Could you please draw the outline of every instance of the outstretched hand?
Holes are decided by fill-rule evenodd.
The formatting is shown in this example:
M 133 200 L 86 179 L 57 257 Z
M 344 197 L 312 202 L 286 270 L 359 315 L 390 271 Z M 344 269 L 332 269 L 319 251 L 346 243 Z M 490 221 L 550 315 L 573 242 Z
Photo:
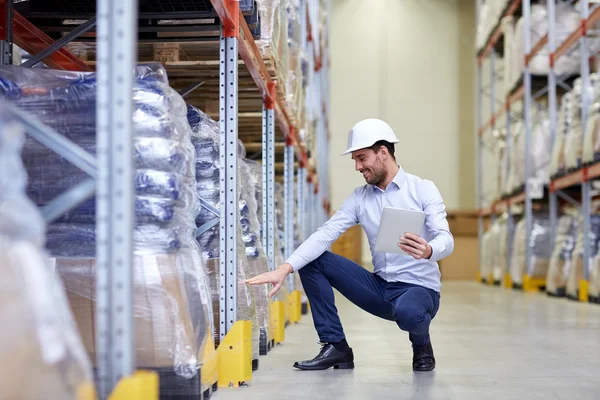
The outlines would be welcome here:
M 399 247 L 408 254 L 412 256 L 416 259 L 429 259 L 432 254 L 432 249 L 426 240 L 417 235 L 410 233 L 406 233 L 404 236 L 400 237 L 400 241 L 398 244 Z
M 269 293 L 269 299 L 282 287 L 286 277 L 293 272 L 293 267 L 289 264 L 282 264 L 276 269 L 256 276 L 245 281 L 248 285 L 272 284 L 274 286 Z

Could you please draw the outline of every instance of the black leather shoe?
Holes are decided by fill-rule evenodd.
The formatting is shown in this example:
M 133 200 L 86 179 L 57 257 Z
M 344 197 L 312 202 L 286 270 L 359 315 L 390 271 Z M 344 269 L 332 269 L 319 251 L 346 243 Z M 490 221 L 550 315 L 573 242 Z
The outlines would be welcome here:
M 413 371 L 432 371 L 435 367 L 435 363 L 436 365 L 433 349 L 431 343 L 423 346 L 413 346 Z
M 354 361 L 352 349 L 345 351 L 339 351 L 331 344 L 324 344 L 320 352 L 313 360 L 301 361 L 294 363 L 293 367 L 303 370 L 325 370 L 332 367 L 335 369 L 354 369 Z

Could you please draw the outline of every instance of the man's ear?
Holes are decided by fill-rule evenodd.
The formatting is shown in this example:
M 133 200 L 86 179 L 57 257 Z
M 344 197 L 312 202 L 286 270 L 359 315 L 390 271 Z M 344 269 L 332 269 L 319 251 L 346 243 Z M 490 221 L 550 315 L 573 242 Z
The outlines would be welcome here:
M 381 154 L 382 159 L 385 161 L 390 154 L 389 153 L 387 147 L 383 146 L 381 146 L 379 150 L 379 151 Z

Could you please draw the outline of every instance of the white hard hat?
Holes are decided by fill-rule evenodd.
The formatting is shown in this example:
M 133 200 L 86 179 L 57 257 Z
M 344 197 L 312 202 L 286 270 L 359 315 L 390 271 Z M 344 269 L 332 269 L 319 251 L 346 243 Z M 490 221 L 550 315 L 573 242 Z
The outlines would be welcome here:
M 391 143 L 396 143 L 399 141 L 396 136 L 392 128 L 385 122 L 378 119 L 370 118 L 358 122 L 349 132 L 348 137 L 347 150 L 340 155 L 345 155 L 361 149 L 367 148 L 382 140 Z

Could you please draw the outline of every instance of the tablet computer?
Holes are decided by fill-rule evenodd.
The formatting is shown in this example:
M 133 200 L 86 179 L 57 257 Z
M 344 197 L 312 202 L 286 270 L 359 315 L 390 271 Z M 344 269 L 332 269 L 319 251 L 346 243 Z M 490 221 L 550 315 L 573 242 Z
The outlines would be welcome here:
M 396 254 L 407 254 L 397 245 L 400 241 L 400 237 L 407 233 L 412 233 L 420 236 L 424 226 L 425 218 L 425 213 L 421 211 L 410 210 L 397 208 L 385 207 L 382 212 L 382 215 L 375 246 L 375 251 Z

